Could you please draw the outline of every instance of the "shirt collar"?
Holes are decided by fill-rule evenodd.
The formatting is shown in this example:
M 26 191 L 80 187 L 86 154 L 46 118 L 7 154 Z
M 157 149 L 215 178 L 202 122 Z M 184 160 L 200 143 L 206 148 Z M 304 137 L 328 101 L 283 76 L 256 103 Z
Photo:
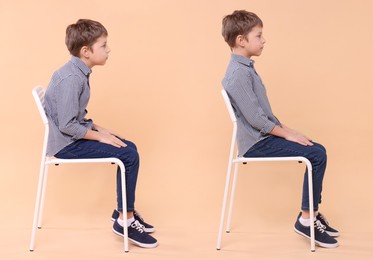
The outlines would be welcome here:
M 91 74 L 92 70 L 79 58 L 75 56 L 72 56 L 71 58 L 71 62 L 81 70 L 84 75 L 88 77 Z
M 241 55 L 234 54 L 232 52 L 231 56 L 231 59 L 247 66 L 252 67 L 254 66 L 255 61 L 249 58 L 247 58 Z

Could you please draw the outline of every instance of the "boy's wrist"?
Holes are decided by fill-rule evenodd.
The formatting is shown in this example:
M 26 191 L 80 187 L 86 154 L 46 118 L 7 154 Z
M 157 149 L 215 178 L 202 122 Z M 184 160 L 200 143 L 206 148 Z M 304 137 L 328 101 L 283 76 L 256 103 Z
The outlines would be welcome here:
M 276 125 L 272 131 L 271 130 L 271 134 L 276 136 L 281 137 L 285 139 L 289 137 L 290 135 L 290 133 L 286 128 Z

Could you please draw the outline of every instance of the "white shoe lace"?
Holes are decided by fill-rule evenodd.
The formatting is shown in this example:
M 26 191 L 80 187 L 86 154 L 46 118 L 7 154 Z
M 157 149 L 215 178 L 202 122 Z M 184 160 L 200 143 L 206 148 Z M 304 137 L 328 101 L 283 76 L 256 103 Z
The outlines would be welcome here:
M 140 224 L 136 219 L 131 225 L 131 227 L 135 229 L 141 233 L 143 233 L 145 228 L 144 226 Z
M 322 233 L 324 233 L 326 228 L 319 220 L 316 220 L 314 223 L 314 227 Z

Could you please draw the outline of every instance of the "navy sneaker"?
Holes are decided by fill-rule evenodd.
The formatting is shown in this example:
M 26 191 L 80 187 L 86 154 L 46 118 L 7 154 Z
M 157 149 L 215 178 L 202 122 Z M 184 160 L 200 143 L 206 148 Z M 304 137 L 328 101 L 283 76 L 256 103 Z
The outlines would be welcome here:
M 329 234 L 330 236 L 334 237 L 338 237 L 340 235 L 338 230 L 335 229 L 330 226 L 325 216 L 319 212 L 317 213 L 316 219 L 320 221 L 323 226 L 325 226 L 325 232 Z
M 156 239 L 150 235 L 145 232 L 142 225 L 136 220 L 131 223 L 131 224 L 128 228 L 128 239 L 134 244 L 144 248 L 153 248 L 158 246 L 158 243 Z M 113 225 L 113 232 L 118 235 L 123 237 L 124 235 L 124 228 L 119 224 L 117 220 L 116 219 Z
M 143 224 L 143 230 L 144 228 L 145 232 L 150 233 L 154 232 L 155 230 L 154 226 L 151 225 L 145 222 L 143 218 L 139 213 L 138 211 L 134 210 L 134 216 L 135 220 L 137 220 L 142 226 Z M 114 209 L 111 220 L 114 221 L 119 218 L 119 212 L 115 209 Z
M 338 246 L 338 241 L 326 233 L 325 228 L 325 226 L 321 224 L 322 223 L 318 220 L 314 220 L 315 239 L 315 243 L 321 247 L 330 248 L 334 248 Z M 301 235 L 310 239 L 310 228 L 302 225 L 299 220 L 299 216 L 298 215 L 294 228 L 295 232 Z
M 120 214 L 118 210 L 116 209 L 115 208 L 112 214 L 111 220 L 114 222 L 118 219 Z
M 134 210 L 134 212 L 133 212 L 135 220 L 137 220 L 144 228 L 145 232 L 150 233 L 154 232 L 155 230 L 154 226 L 151 225 L 145 222 L 143 218 L 139 213 L 138 211 Z

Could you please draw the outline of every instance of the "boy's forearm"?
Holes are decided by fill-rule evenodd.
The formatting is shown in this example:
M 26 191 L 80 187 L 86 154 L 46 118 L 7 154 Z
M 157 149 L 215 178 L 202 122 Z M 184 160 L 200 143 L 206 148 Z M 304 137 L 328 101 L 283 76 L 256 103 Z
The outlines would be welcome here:
M 86 133 L 83 138 L 83 139 L 92 140 L 100 141 L 102 137 L 102 135 L 99 131 L 95 131 L 90 129 L 88 129 Z
M 127 146 L 123 141 L 114 135 L 113 135 L 109 133 L 105 133 L 88 129 L 88 131 L 86 133 L 83 138 L 85 139 L 92 140 L 107 144 L 112 145 L 119 148 Z
M 277 125 L 276 125 L 270 133 L 271 134 L 285 139 L 289 141 L 295 142 L 305 146 L 312 146 L 313 144 L 308 138 L 301 134 L 285 126 L 286 127 L 281 127 Z
M 280 126 L 276 125 L 275 126 L 270 133 L 272 135 L 273 135 L 284 138 L 284 140 L 285 138 L 286 140 L 289 135 L 289 130 L 288 132 L 287 127 L 284 128 Z

